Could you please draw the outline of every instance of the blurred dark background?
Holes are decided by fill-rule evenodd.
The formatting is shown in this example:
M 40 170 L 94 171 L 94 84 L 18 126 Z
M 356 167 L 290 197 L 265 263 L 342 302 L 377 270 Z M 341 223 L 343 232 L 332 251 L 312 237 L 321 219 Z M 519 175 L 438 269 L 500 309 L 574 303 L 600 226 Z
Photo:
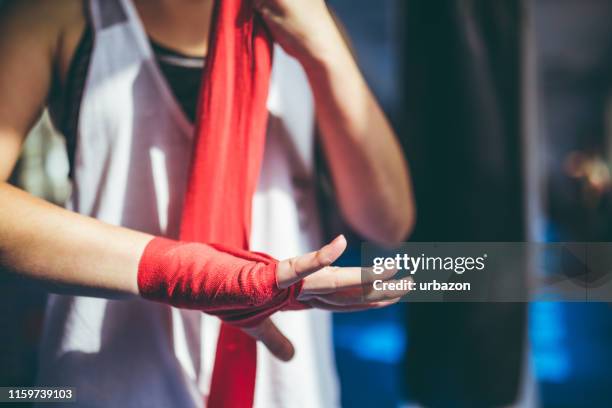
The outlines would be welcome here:
M 610 170 L 612 149 L 612 6 L 611 0 L 329 0 L 347 29 L 366 77 L 400 135 L 413 172 L 418 208 L 418 223 L 412 241 L 612 241 L 612 202 Z M 390 407 L 422 405 L 436 407 L 538 406 L 555 408 L 612 406 L 612 310 L 608 304 L 544 303 L 524 305 L 410 304 L 364 313 L 335 315 L 334 339 L 345 407 Z M 37 342 L 44 310 L 44 294 L 0 273 L 0 386 L 31 384 L 35 375 Z M 68 192 L 63 141 L 42 122 L 30 136 L 12 181 L 42 197 L 61 203 Z M 359 237 L 352 236 L 350 252 L 342 259 L 345 264 L 359 263 Z M 527 276 L 527 268 L 516 276 Z
M 401 134 L 413 173 L 418 207 L 417 229 L 411 239 L 417 241 L 610 241 L 610 141 L 612 123 L 612 2 L 604 0 L 461 1 L 391 0 L 376 2 L 331 0 L 353 38 L 363 70 Z M 337 353 L 346 406 L 398 406 L 398 401 L 445 407 L 510 406 L 577 407 L 612 407 L 612 311 L 608 304 L 546 303 L 519 305 L 412 304 L 358 315 L 337 315 L 335 321 Z

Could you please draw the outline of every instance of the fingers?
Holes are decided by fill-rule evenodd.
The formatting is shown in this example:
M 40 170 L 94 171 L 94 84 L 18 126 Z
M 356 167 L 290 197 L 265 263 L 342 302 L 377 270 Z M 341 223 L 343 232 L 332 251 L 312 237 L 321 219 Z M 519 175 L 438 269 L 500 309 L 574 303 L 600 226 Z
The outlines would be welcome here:
M 315 308 L 326 310 L 334 312 L 355 312 L 369 310 L 374 309 L 378 309 L 392 305 L 399 302 L 400 298 L 388 301 L 366 303 L 362 304 L 346 306 L 342 306 L 330 304 L 322 300 L 316 298 L 306 302 L 311 306 Z
M 320 270 L 315 274 L 311 275 L 305 279 L 301 294 L 306 295 L 331 293 L 338 290 L 344 289 L 348 289 L 362 286 L 362 276 L 361 269 L 357 267 L 333 267 L 329 266 Z
M 261 12 L 262 11 L 268 10 L 271 5 L 269 0 L 253 0 L 252 3 L 254 9 Z
M 254 9 L 258 12 L 265 18 L 270 19 L 274 19 L 281 11 L 278 6 L 272 2 L 268 0 L 254 0 L 253 5 Z
M 381 280 L 386 281 L 391 278 L 397 273 L 397 269 L 393 269 L 385 270 L 382 274 L 364 273 L 361 267 L 326 267 L 311 275 L 304 280 L 304 284 L 300 295 L 325 294 L 347 289 L 362 287 L 367 287 L 375 280 Z
M 339 258 L 346 248 L 347 244 L 345 237 L 341 235 L 317 251 L 279 262 L 277 269 L 277 283 L 280 289 L 284 289 L 301 280 L 307 276 L 329 265 Z
M 375 290 L 368 285 L 362 287 L 358 287 L 326 293 L 311 295 L 300 295 L 299 300 L 308 302 L 312 299 L 316 299 L 324 301 L 329 304 L 341 306 L 356 305 L 366 303 L 386 301 L 392 301 L 400 298 L 406 295 L 410 292 L 408 285 L 403 285 L 405 289 L 395 289 Z M 390 280 L 389 283 L 398 283 L 398 280 Z M 408 278 L 403 281 L 411 280 Z
M 252 328 L 245 328 L 242 330 L 255 339 L 262 342 L 273 355 L 282 361 L 288 361 L 292 359 L 295 353 L 294 347 L 287 337 L 282 333 L 272 321 L 268 318 L 258 325 Z

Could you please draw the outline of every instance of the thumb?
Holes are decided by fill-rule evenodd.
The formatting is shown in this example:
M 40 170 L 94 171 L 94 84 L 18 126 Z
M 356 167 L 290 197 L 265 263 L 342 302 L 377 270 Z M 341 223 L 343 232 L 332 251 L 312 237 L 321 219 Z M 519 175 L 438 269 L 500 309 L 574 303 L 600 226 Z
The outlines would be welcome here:
M 268 318 L 257 326 L 250 328 L 243 328 L 243 331 L 255 339 L 262 342 L 273 355 L 282 361 L 290 361 L 296 352 L 292 344 L 288 339 L 269 318 Z
M 276 274 L 277 284 L 280 289 L 284 289 L 325 267 L 331 265 L 343 253 L 347 246 L 347 241 L 343 235 L 339 235 L 334 240 L 317 251 L 312 252 L 307 254 L 279 262 L 277 267 Z

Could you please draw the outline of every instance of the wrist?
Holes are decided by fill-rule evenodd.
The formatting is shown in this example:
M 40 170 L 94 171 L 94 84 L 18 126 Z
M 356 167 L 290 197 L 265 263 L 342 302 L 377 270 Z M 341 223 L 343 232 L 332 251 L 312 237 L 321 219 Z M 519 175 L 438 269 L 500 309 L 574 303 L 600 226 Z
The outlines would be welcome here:
M 199 310 L 219 317 L 223 320 L 236 326 L 245 327 L 256 325 L 276 311 L 287 309 L 304 308 L 295 300 L 301 289 L 301 281 L 284 290 L 279 289 L 275 279 L 278 261 L 264 254 L 238 249 L 217 244 L 206 244 L 175 241 L 157 236 L 148 243 L 141 257 L 138 270 L 138 290 L 143 298 L 182 308 Z
M 340 36 L 335 33 L 330 37 L 340 37 L 335 39 L 329 37 L 316 35 L 318 37 L 325 37 L 323 38 L 314 38 L 306 41 L 306 45 L 301 52 L 294 56 L 302 66 L 308 75 L 321 73 L 327 71 L 341 61 L 343 57 L 351 56 Z
M 147 244 L 141 256 L 138 267 L 137 280 L 138 293 L 143 297 L 147 299 L 161 302 L 165 302 L 168 298 L 167 291 L 167 275 L 168 271 L 166 266 L 168 262 L 167 255 L 174 249 L 179 247 L 180 243 L 176 241 L 160 237 L 153 237 Z
M 318 17 L 311 20 L 315 24 L 310 24 L 297 32 L 301 34 L 294 33 L 296 53 L 293 55 L 307 71 L 312 71 L 323 70 L 334 63 L 337 59 L 347 55 L 350 56 L 350 52 L 343 36 L 332 13 L 326 9 L 325 12 L 318 13 Z

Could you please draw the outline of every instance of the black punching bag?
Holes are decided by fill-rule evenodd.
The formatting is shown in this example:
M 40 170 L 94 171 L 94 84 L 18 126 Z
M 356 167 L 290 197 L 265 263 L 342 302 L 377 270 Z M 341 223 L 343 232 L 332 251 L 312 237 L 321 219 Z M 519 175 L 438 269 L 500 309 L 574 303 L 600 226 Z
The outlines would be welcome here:
M 402 134 L 413 173 L 418 215 L 413 241 L 521 241 L 525 240 L 521 139 L 521 47 L 524 12 L 521 1 L 461 0 L 408 0 L 403 3 L 405 122 Z M 406 388 L 410 398 L 426 407 L 473 408 L 503 406 L 514 402 L 519 390 L 525 347 L 526 305 L 513 303 L 407 303 L 409 347 L 406 358 Z M 515 271 L 517 280 L 525 276 L 525 271 Z

